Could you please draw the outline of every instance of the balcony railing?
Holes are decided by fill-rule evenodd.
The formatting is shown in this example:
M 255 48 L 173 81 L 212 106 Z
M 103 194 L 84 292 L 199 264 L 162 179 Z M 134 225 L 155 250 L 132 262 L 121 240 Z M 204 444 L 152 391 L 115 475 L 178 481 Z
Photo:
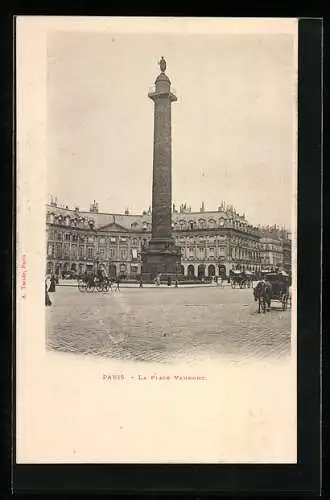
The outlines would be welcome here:
M 154 86 L 148 88 L 148 94 L 152 94 L 156 92 L 156 87 Z M 176 90 L 172 87 L 170 87 L 170 92 L 175 95 L 176 95 Z

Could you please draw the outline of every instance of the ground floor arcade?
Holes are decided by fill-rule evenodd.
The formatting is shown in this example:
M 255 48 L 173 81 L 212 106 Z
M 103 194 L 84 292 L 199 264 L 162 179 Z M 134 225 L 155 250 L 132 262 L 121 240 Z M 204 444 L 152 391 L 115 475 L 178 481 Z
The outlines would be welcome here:
M 80 261 L 61 261 L 49 260 L 47 263 L 46 273 L 62 276 L 67 274 L 72 275 L 78 275 L 83 274 L 86 270 L 95 271 L 99 268 L 103 268 L 109 276 L 124 276 L 133 278 L 141 273 L 141 263 L 129 261 L 125 262 L 121 261 L 104 262 Z M 204 277 L 217 276 L 228 277 L 232 269 L 248 270 L 252 272 L 256 272 L 260 270 L 260 265 L 254 264 L 240 264 L 229 262 L 217 263 L 219 262 L 200 262 L 182 261 L 181 267 L 181 271 L 184 276 L 191 277 Z

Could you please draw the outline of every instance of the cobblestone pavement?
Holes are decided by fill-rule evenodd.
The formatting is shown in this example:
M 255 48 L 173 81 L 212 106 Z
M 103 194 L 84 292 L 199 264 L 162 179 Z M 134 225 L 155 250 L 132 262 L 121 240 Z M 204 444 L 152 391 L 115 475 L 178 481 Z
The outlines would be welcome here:
M 251 289 L 211 288 L 164 288 L 126 288 L 119 292 L 99 293 L 80 293 L 76 287 L 57 287 L 56 293 L 50 294 L 53 306 L 46 308 L 47 334 L 47 347 L 51 349 L 76 353 L 105 356 L 120 359 L 132 359 L 143 361 L 174 362 L 179 359 L 193 360 L 201 357 L 228 356 L 232 358 L 241 357 L 281 357 L 289 354 L 291 339 L 291 310 L 282 311 L 279 303 L 273 302 L 271 311 L 265 314 L 258 314 Z

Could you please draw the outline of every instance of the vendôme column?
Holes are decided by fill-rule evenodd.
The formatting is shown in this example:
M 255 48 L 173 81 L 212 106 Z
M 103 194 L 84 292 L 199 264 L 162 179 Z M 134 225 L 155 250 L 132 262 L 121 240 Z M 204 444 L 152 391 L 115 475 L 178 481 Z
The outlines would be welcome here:
M 171 88 L 171 83 L 166 73 L 166 62 L 163 57 L 159 63 L 161 72 L 156 79 L 154 90 L 147 95 L 154 103 L 154 133 L 153 166 L 152 207 L 152 238 L 147 249 L 142 253 L 142 278 L 146 281 L 153 280 L 158 274 L 163 277 L 175 279 L 181 272 L 181 255 L 180 248 L 175 246 L 175 242 L 172 236 L 172 170 L 171 157 L 172 153 L 171 122 L 171 104 L 178 100 Z

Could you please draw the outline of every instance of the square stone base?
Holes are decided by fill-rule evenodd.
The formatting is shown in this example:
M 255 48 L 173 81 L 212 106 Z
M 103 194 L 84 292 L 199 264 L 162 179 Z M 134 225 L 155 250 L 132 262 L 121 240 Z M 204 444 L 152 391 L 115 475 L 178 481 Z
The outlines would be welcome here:
M 175 246 L 173 240 L 151 240 L 148 248 L 142 254 L 142 280 L 145 282 L 152 282 L 159 274 L 162 281 L 169 279 L 173 280 L 178 279 L 181 275 L 181 251 L 179 247 Z

